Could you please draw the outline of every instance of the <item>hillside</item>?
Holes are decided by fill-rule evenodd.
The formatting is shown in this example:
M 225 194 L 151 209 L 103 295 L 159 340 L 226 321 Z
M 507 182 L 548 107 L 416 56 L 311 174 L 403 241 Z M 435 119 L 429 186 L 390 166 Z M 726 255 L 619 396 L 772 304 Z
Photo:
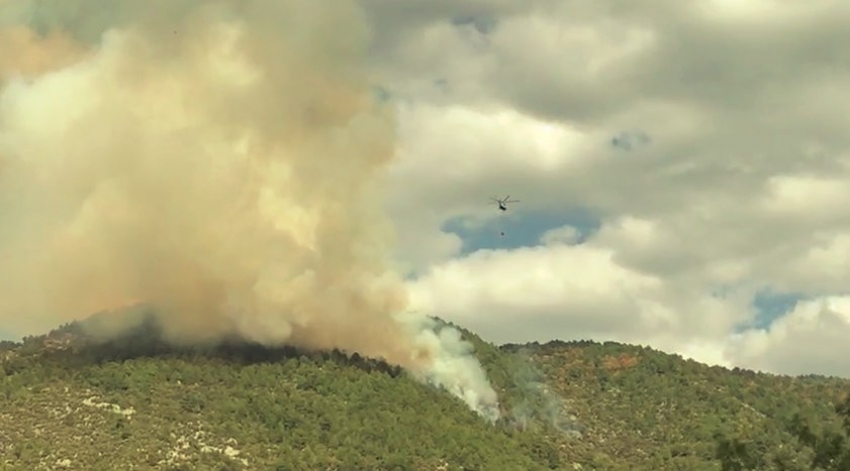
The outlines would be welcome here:
M 150 324 L 109 343 L 94 342 L 74 323 L 44 336 L 27 338 L 22 344 L 3 343 L 0 376 L 0 461 L 9 469 L 491 469 L 721 469 L 716 456 L 719 439 L 728 436 L 754 447 L 761 469 L 808 469 L 814 452 L 791 434 L 790 422 L 796 412 L 820 428 L 839 426 L 832 403 L 850 386 L 849 381 L 819 377 L 793 378 L 711 367 L 647 348 L 610 343 L 581 342 L 494 346 L 465 331 L 501 397 L 505 418 L 492 427 L 455 398 L 434 388 L 414 382 L 404 371 L 381 362 L 335 352 L 302 352 L 290 348 L 270 349 L 235 341 L 205 348 L 175 348 L 162 343 Z

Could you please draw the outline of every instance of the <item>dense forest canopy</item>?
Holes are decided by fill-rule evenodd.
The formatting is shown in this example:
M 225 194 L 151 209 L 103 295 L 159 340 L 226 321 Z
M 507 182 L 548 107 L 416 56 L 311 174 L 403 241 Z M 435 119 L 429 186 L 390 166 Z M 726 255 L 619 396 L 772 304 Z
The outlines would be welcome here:
M 0 457 L 10 469 L 129 469 L 133 466 L 173 469 L 600 469 L 847 469 L 847 434 L 850 421 L 847 380 L 816 376 L 790 377 L 711 367 L 646 347 L 588 341 L 494 346 L 463 329 L 500 397 L 502 418 L 492 426 L 450 394 L 415 380 L 403 369 L 378 360 L 339 351 L 304 351 L 289 347 L 269 348 L 235 339 L 213 345 L 179 347 L 164 342 L 153 323 L 144 323 L 123 337 L 105 341 L 87 335 L 79 323 L 71 323 L 44 335 L 2 344 L 0 396 L 6 405 L 0 416 Z

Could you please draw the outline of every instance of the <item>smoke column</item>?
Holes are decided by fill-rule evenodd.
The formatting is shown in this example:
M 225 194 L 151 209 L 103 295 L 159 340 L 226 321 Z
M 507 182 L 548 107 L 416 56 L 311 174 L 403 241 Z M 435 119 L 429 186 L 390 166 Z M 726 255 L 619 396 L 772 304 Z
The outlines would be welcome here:
M 371 31 L 355 2 L 346 0 L 120 1 L 0 1 L 0 151 L 0 321 L 12 331 L 41 333 L 64 322 L 139 302 L 155 305 L 172 342 L 203 342 L 234 334 L 270 345 L 286 344 L 313 349 L 338 348 L 398 363 L 424 380 L 445 387 L 491 421 L 498 417 L 497 397 L 468 349 L 451 330 L 435 331 L 424 318 L 399 317 L 408 304 L 404 282 L 388 270 L 393 228 L 381 208 L 381 178 L 395 151 L 393 113 L 373 100 L 364 63 Z

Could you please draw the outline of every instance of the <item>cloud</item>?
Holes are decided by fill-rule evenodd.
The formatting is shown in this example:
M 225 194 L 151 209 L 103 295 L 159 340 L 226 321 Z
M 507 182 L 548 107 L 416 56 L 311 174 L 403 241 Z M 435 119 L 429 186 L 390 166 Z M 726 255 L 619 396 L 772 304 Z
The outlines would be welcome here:
M 500 342 L 542 341 L 567 338 L 613 339 L 632 342 L 653 342 L 673 349 L 699 340 L 705 334 L 722 335 L 748 314 L 747 298 L 734 295 L 719 296 L 710 292 L 700 292 L 700 286 L 686 281 L 672 283 L 659 277 L 621 266 L 612 260 L 613 251 L 593 244 L 571 245 L 553 243 L 549 245 L 503 251 L 482 250 L 437 266 L 410 284 L 413 308 L 442 314 L 470 326 L 487 338 Z
M 568 245 L 572 245 L 578 242 L 581 237 L 579 230 L 572 226 L 563 226 L 558 228 L 547 230 L 540 238 L 540 242 L 545 245 L 552 245 L 560 243 Z
M 844 265 L 850 245 L 850 222 L 846 210 L 850 185 L 845 84 L 850 74 L 848 6 L 839 3 L 715 2 L 709 6 L 670 1 L 651 5 L 623 5 L 613 2 L 538 2 L 486 9 L 474 1 L 434 6 L 426 13 L 414 9 L 377 25 L 376 37 L 395 37 L 371 51 L 376 72 L 395 100 L 400 121 L 400 159 L 393 167 L 393 213 L 401 232 L 415 226 L 421 246 L 456 233 L 464 239 L 430 260 L 412 243 L 399 252 L 417 257 L 418 275 L 411 282 L 414 304 L 480 328 L 486 337 L 502 342 L 564 338 L 624 339 L 686 353 L 716 363 L 782 365 L 769 359 L 778 349 L 760 349 L 745 359 L 736 346 L 765 334 L 762 328 L 795 314 L 753 302 L 759 294 L 769 291 L 813 299 L 844 296 L 850 279 Z M 513 211 L 554 215 L 524 247 L 508 241 L 488 244 L 470 227 L 490 229 L 502 215 L 479 203 L 495 192 L 523 200 Z M 586 208 L 600 227 L 576 245 L 568 237 L 557 243 L 554 234 L 565 224 L 555 215 L 574 207 Z M 812 373 L 834 371 L 809 360 L 807 347 L 825 327 L 817 327 L 795 353 Z M 626 152 L 610 144 L 623 131 L 642 133 L 650 139 Z M 409 226 L 405 214 L 428 214 Z M 517 215 L 509 231 L 522 231 Z M 476 17 L 492 26 L 475 29 Z M 466 21 L 455 21 L 461 8 Z
M 641 131 L 636 131 L 632 132 L 621 132 L 611 138 L 611 146 L 628 151 L 630 151 L 635 148 L 646 145 L 651 141 L 650 137 Z
M 734 359 L 736 363 L 753 369 L 790 374 L 809 374 L 813 372 L 830 375 L 847 376 L 847 366 L 846 359 L 850 352 L 847 339 L 850 334 L 850 297 L 845 296 L 816 299 L 799 303 L 792 311 L 774 322 L 768 329 L 744 332 L 733 339 L 728 347 L 727 356 Z
M 397 104 L 399 142 L 398 157 L 389 170 L 388 179 L 390 196 L 387 206 L 395 222 L 399 240 L 399 255 L 409 270 L 420 271 L 432 263 L 448 259 L 462 251 L 462 241 L 443 230 L 446 223 L 456 217 L 462 217 L 474 226 L 480 227 L 499 218 L 490 203 L 489 196 L 506 192 L 530 194 L 543 178 L 554 182 L 560 173 L 552 170 L 580 165 L 581 158 L 568 152 L 582 143 L 577 140 L 579 133 L 531 118 L 510 110 L 496 114 L 483 110 L 453 106 L 443 107 L 419 102 Z M 567 187 L 560 198 L 523 198 L 521 205 L 524 210 L 553 212 L 573 210 L 569 197 L 570 191 Z
M 547 211 L 541 210 L 527 210 L 519 206 L 523 201 L 517 201 L 508 205 L 509 209 L 503 212 L 497 217 L 478 220 L 463 216 L 448 220 L 441 229 L 445 233 L 458 235 L 463 240 L 463 245 L 458 255 L 465 255 L 480 249 L 510 249 L 557 241 L 578 244 L 584 242 L 599 230 L 599 222 L 590 211 L 580 208 Z M 491 212 L 495 204 L 490 204 Z
M 0 60 L 2 77 L 0 171 L 4 225 L 0 237 L 12 261 L 42 257 L 41 265 L 19 262 L 0 272 L 13 300 L 40 313 L 28 318 L 46 325 L 57 320 L 44 301 L 76 311 L 135 300 L 139 294 L 204 291 L 209 279 L 239 280 L 242 294 L 253 275 L 270 282 L 257 284 L 265 299 L 300 292 L 325 300 L 303 308 L 352 314 L 334 301 L 367 291 L 376 311 L 387 313 L 406 305 L 399 276 L 405 277 L 412 307 L 459 322 L 496 341 L 596 338 L 647 344 L 719 364 L 759 365 L 773 370 L 850 373 L 824 345 L 843 335 L 837 320 L 802 323 L 788 305 L 767 306 L 757 298 L 770 291 L 809 301 L 844 299 L 850 277 L 844 266 L 850 246 L 848 127 L 846 82 L 850 74 L 850 16 L 847 5 L 824 0 L 783 4 L 768 1 L 693 3 L 667 1 L 644 5 L 607 1 L 413 1 L 403 7 L 386 0 L 367 0 L 326 11 L 321 3 L 274 4 L 257 1 L 227 10 L 227 3 L 165 2 L 142 11 L 136 2 L 119 2 L 95 15 L 68 7 L 34 9 L 37 2 L 7 2 L 2 6 L 3 41 L 19 53 Z M 312 285 L 304 267 L 356 261 L 357 284 L 329 275 Z M 46 299 L 24 282 L 47 273 L 47 280 L 77 280 Z M 118 242 L 139 245 L 141 240 L 158 241 L 117 264 L 108 249 Z M 494 193 L 522 200 L 505 215 L 486 204 Z M 623 132 L 649 137 L 626 151 L 611 144 Z M 140 286 L 137 277 L 103 275 L 135 272 L 169 274 Z M 129 221 L 118 239 L 104 229 L 115 221 Z M 85 299 L 70 296 L 80 286 L 94 286 Z M 265 192 L 244 190 L 248 174 Z M 279 260 L 285 252 L 284 273 L 262 260 Z M 286 5 L 305 9 L 293 23 Z M 320 262 L 303 247 L 323 247 Z M 48 234 L 58 234 L 49 251 L 42 250 Z M 247 213 L 236 194 L 256 203 Z M 209 157 L 222 165 L 195 165 Z M 279 174 L 265 170 L 285 161 Z M 142 202 L 168 201 L 151 209 Z M 70 263 L 88 255 L 89 264 Z

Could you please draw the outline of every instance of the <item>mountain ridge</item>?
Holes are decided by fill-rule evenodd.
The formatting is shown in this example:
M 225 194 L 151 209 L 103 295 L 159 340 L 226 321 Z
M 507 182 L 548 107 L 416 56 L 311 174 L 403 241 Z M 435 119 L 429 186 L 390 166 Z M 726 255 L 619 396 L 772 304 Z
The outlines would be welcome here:
M 840 426 L 833 410 L 850 380 L 814 375 L 795 377 L 710 366 L 643 346 L 585 340 L 495 346 L 449 321 L 473 347 L 500 399 L 502 418 L 494 425 L 487 424 L 456 397 L 414 379 L 400 367 L 342 351 L 310 352 L 289 347 L 271 348 L 234 339 L 213 345 L 173 346 L 157 335 L 155 324 L 142 322 L 124 336 L 105 341 L 86 335 L 81 323 L 69 323 L 43 335 L 1 344 L 0 395 L 11 407 L 0 415 L 0 460 L 10 469 L 109 469 L 288 469 L 625 469 L 721 469 L 717 443 L 725 436 L 754 446 L 765 469 L 804 469 L 815 453 L 792 434 L 788 425 L 797 412 L 824 430 Z M 97 454 L 105 445 L 118 451 L 108 458 Z

